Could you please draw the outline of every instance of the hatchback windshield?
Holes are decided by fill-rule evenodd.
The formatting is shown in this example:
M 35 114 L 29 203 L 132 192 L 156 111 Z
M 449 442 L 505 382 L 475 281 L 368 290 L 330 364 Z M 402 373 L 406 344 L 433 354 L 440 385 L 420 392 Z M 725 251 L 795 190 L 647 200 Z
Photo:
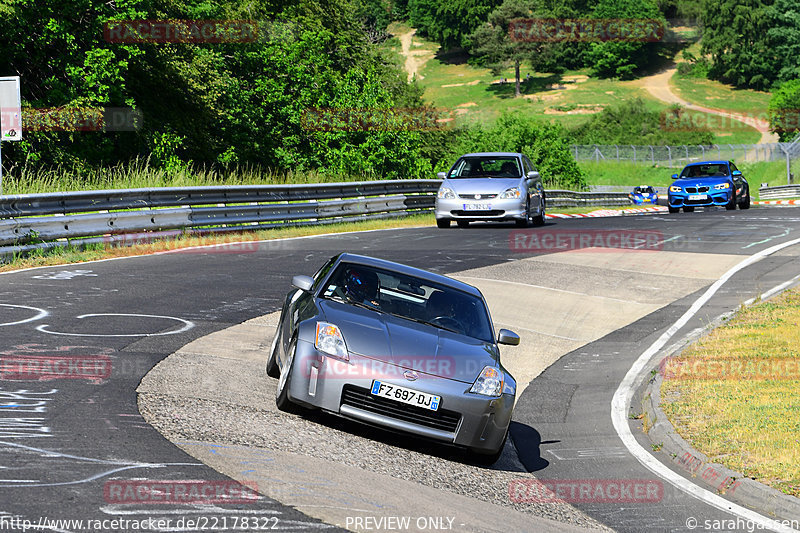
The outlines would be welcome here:
M 694 165 L 686 167 L 683 171 L 680 177 L 683 178 L 692 178 L 715 177 L 724 177 L 729 175 L 727 167 L 725 164 L 705 164 L 701 165 Z
M 493 339 L 489 316 L 481 298 L 455 289 L 419 278 L 398 273 L 350 263 L 341 263 L 321 293 L 322 298 L 335 300 L 389 314 L 413 321 L 423 323 L 492 343 Z
M 450 178 L 481 178 L 485 177 L 508 178 L 517 178 L 521 177 L 518 159 L 514 157 L 509 156 L 505 157 L 463 157 L 457 161 L 449 175 Z

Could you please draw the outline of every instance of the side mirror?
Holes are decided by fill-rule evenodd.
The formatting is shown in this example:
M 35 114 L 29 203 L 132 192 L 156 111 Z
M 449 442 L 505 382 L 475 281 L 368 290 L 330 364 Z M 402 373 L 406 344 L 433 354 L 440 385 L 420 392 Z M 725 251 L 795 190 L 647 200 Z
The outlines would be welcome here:
M 520 337 L 515 333 L 509 330 L 505 329 L 500 329 L 498 336 L 498 343 L 506 345 L 519 345 L 520 341 Z
M 527 173 L 527 177 L 531 179 L 537 179 L 540 177 L 540 173 L 537 171 L 530 171 Z
M 741 176 L 742 174 L 742 172 L 738 170 L 734 170 L 732 173 L 732 176 L 736 177 L 737 176 Z
M 438 172 L 437 175 L 438 179 L 442 179 L 442 180 L 446 178 L 447 173 L 445 172 Z
M 673 174 L 672 177 L 673 181 L 674 180 L 678 179 L 678 175 L 677 174 Z
M 297 288 L 305 292 L 309 292 L 313 285 L 314 281 L 312 277 L 304 275 L 297 275 L 292 278 L 292 285 Z

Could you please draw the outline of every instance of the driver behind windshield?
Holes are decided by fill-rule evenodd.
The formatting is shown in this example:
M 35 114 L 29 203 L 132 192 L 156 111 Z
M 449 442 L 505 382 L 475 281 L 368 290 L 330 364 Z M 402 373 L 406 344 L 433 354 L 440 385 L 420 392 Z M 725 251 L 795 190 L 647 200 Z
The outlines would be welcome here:
M 379 289 L 379 278 L 375 272 L 368 269 L 352 266 L 346 268 L 344 288 L 345 296 L 351 301 L 358 303 L 366 304 L 376 308 L 380 306 L 378 299 Z

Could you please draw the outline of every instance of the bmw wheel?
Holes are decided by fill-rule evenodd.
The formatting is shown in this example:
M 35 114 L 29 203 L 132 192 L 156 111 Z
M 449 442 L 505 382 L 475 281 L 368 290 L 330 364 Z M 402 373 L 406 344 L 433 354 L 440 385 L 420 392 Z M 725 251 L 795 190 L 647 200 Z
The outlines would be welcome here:
M 749 209 L 751 204 L 751 198 L 750 200 L 749 190 L 748 190 L 744 199 L 738 204 L 740 209 Z
M 735 210 L 736 208 L 736 201 L 735 192 L 731 191 L 731 197 L 729 201 L 726 205 L 726 210 Z
M 668 208 L 669 213 L 678 213 L 680 210 L 680 208 L 676 207 L 674 207 L 670 205 Z

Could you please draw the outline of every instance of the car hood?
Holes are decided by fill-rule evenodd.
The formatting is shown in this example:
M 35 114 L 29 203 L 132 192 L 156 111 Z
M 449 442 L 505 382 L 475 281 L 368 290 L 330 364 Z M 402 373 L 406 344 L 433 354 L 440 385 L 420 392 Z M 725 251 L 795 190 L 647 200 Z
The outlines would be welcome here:
M 688 178 L 675 180 L 672 185 L 683 187 L 691 187 L 699 185 L 712 187 L 715 185 L 732 181 L 731 177 L 707 177 L 705 178 Z
M 457 179 L 447 179 L 443 185 L 452 189 L 457 194 L 500 194 L 507 189 L 516 186 L 520 186 L 520 178 L 461 178 Z
M 472 384 L 486 365 L 498 366 L 498 351 L 494 344 L 390 315 L 328 300 L 320 300 L 319 305 L 327 321 L 339 327 L 349 352 L 418 372 Z

